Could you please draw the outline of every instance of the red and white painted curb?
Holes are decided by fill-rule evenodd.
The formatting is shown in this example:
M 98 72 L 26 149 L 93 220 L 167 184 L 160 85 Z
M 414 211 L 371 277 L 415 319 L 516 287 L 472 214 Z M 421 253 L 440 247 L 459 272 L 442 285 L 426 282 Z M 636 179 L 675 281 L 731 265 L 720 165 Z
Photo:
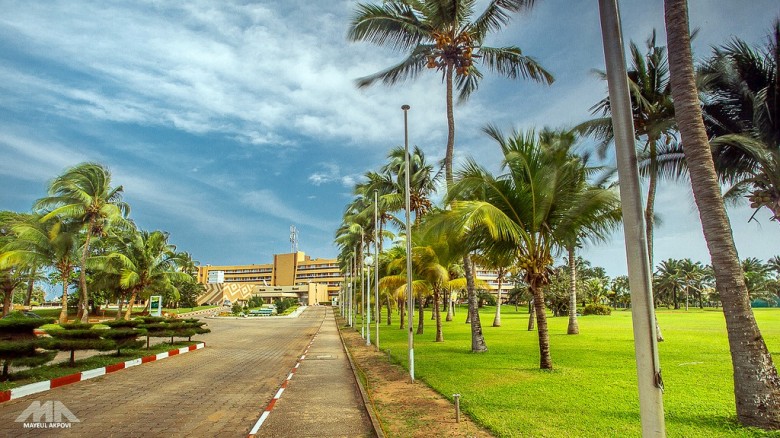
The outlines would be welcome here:
M 254 438 L 257 433 L 270 414 L 276 403 L 280 399 L 282 394 L 300 366 L 302 361 L 306 358 L 306 355 L 317 337 L 322 327 L 322 323 L 312 338 L 310 342 L 306 347 L 300 357 L 296 362 L 295 366 L 292 368 L 276 393 L 264 410 L 261 415 L 248 434 L 248 438 Z
M 146 363 L 164 359 L 173 356 L 204 348 L 205 344 L 201 342 L 190 346 L 172 350 L 154 355 L 147 356 L 128 361 L 118 363 L 103 367 L 89 370 L 45 381 L 30 384 L 4 391 L 0 391 L 0 403 L 16 399 L 73 383 L 90 379 L 114 372 Z

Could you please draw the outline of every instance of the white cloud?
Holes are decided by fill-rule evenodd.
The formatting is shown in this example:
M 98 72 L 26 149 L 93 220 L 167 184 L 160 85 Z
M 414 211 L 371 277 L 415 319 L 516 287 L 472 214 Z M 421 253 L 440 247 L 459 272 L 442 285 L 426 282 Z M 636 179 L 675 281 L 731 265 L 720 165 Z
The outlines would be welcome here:
M 241 198 L 241 202 L 246 206 L 257 212 L 285 220 L 293 224 L 298 224 L 307 225 L 319 230 L 328 232 L 333 230 L 333 224 L 310 217 L 309 215 L 290 206 L 269 189 L 262 189 L 245 193 Z

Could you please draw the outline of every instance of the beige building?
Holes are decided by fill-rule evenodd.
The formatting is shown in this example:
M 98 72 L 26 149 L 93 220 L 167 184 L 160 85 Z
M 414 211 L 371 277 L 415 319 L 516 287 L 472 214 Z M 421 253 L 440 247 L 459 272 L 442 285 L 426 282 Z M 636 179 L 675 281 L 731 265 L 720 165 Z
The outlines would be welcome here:
M 338 260 L 334 259 L 313 259 L 301 251 L 283 254 L 274 254 L 273 263 L 265 264 L 237 265 L 205 265 L 198 268 L 198 282 L 207 285 L 207 290 L 210 284 L 230 284 L 242 290 L 241 296 L 252 294 L 253 287 L 258 294 L 263 288 L 294 287 L 300 288 L 295 291 L 285 291 L 285 293 L 296 293 L 306 290 L 310 301 L 316 296 L 317 302 L 329 302 L 331 298 L 338 295 L 339 288 L 344 279 L 339 270 Z M 217 302 L 212 299 L 198 300 L 205 302 Z M 274 290 L 263 290 L 269 293 Z M 312 290 L 308 285 L 314 285 Z M 230 299 L 227 293 L 225 299 Z

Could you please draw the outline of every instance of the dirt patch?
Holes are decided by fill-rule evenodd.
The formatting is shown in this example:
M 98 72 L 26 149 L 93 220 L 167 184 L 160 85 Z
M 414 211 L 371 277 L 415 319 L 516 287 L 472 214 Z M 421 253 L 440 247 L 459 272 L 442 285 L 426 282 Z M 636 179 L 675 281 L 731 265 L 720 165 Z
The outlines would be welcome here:
M 455 421 L 455 413 L 454 404 L 422 382 L 410 383 L 408 371 L 396 364 L 391 363 L 385 353 L 379 352 L 373 346 L 365 347 L 365 341 L 355 330 L 343 329 L 344 320 L 339 318 L 337 320 L 345 343 L 349 350 L 356 366 L 365 377 L 364 384 L 387 437 L 493 437 L 490 433 L 477 425 L 461 411 L 460 423 Z

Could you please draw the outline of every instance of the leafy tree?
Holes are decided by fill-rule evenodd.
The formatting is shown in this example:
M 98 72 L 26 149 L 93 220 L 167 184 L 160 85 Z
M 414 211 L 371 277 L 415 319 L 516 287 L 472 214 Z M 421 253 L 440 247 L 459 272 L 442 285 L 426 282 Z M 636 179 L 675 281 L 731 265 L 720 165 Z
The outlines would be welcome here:
M 117 351 L 117 356 L 121 355 L 121 349 L 135 349 L 139 348 L 144 344 L 144 340 L 137 340 L 138 337 L 146 335 L 146 330 L 137 328 L 142 322 L 141 320 L 116 320 L 103 322 L 103 324 L 107 325 L 111 328 L 102 332 L 100 337 L 113 341 L 113 346 Z
M 439 71 L 446 86 L 446 103 L 448 127 L 448 138 L 444 163 L 446 179 L 448 186 L 453 182 L 452 166 L 453 160 L 455 125 L 453 111 L 453 86 L 457 87 L 460 101 L 465 101 L 477 88 L 483 76 L 477 65 L 511 79 L 523 78 L 549 84 L 553 82 L 553 76 L 533 59 L 523 54 L 519 47 L 514 46 L 495 48 L 484 45 L 486 37 L 509 23 L 512 14 L 532 7 L 535 0 L 491 0 L 481 15 L 475 17 L 475 1 L 435 0 L 384 0 L 381 5 L 358 3 L 347 37 L 352 41 L 367 41 L 408 53 L 408 57 L 398 64 L 378 73 L 359 79 L 357 83 L 359 87 L 369 86 L 378 81 L 392 85 L 407 79 L 414 79 L 426 68 Z
M 103 330 L 93 329 L 93 324 L 86 324 L 79 322 L 70 323 L 60 324 L 61 329 L 57 330 L 48 330 L 47 333 L 53 338 L 46 341 L 45 348 L 51 350 L 70 351 L 69 363 L 71 367 L 75 365 L 75 350 L 97 350 L 104 351 L 114 349 L 114 343 L 101 337 Z
M 2 375 L 0 375 L 0 381 L 8 380 L 10 365 L 28 367 L 39 366 L 52 360 L 56 354 L 55 352 L 41 352 L 42 342 L 34 333 L 34 329 L 54 321 L 45 318 L 35 319 L 28 318 L 19 312 L 14 312 L 7 318 L 0 319 L 0 360 L 2 364 Z
M 738 258 L 728 217 L 726 213 L 700 108 L 699 95 L 696 84 L 690 42 L 687 0 L 664 0 L 671 83 L 676 118 L 684 147 L 685 160 L 688 166 L 695 201 L 698 209 L 716 280 L 716 287 L 722 301 L 733 367 L 736 408 L 738 420 L 742 425 L 775 429 L 780 428 L 780 378 L 750 308 L 749 294 Z

